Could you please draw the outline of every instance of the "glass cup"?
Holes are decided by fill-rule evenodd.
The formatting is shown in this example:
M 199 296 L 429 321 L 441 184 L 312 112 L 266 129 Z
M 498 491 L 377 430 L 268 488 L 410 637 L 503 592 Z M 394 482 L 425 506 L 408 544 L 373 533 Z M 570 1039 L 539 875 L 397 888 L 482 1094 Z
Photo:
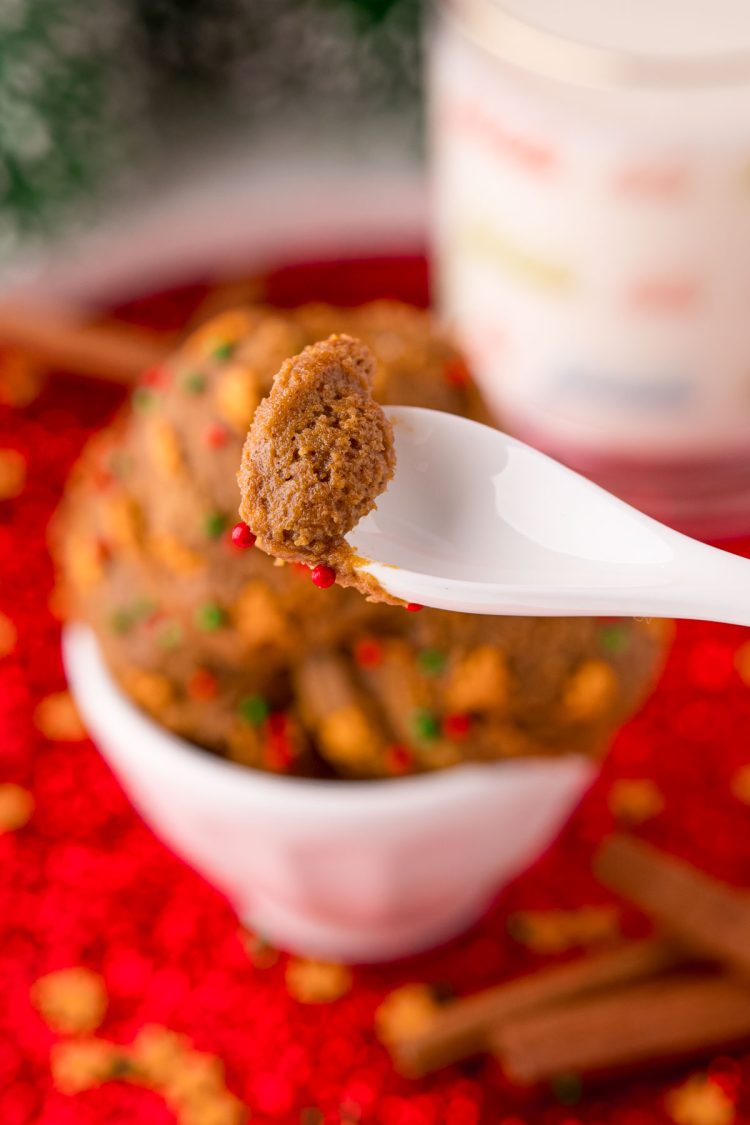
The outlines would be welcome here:
M 649 513 L 692 534 L 716 538 L 750 532 L 750 12 L 743 0 L 694 0 L 688 9 L 640 0 L 564 0 L 446 0 L 432 25 L 429 72 L 435 271 L 439 306 L 457 332 L 499 425 L 571 465 Z

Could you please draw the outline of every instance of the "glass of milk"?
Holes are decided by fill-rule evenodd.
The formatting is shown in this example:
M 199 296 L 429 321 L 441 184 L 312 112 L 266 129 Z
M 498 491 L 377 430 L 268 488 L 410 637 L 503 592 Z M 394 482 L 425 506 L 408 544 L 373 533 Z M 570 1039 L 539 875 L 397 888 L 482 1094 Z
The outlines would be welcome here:
M 696 534 L 718 537 L 750 531 L 750 3 L 737 0 L 444 0 L 431 32 L 430 103 L 437 297 L 467 351 L 483 393 L 502 427 L 548 451 L 665 521 Z

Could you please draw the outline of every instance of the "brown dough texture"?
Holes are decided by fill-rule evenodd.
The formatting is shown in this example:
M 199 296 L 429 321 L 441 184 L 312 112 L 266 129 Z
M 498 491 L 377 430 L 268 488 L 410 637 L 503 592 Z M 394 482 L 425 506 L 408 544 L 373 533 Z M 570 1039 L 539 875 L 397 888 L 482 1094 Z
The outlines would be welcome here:
M 314 358 L 332 335 L 363 341 L 345 353 L 355 366 L 342 374 L 342 388 L 356 385 L 356 369 L 371 380 L 375 403 L 423 406 L 487 420 L 465 364 L 447 333 L 424 311 L 389 301 L 347 309 L 315 304 L 282 311 L 254 306 L 228 309 L 191 331 L 169 359 L 140 386 L 115 423 L 92 440 L 73 473 L 51 535 L 61 583 L 56 606 L 94 629 L 109 667 L 126 694 L 164 727 L 245 767 L 323 777 L 387 778 L 470 762 L 573 753 L 603 754 L 618 725 L 645 699 L 661 669 L 670 636 L 670 623 L 630 619 L 485 617 L 425 610 L 416 614 L 368 600 L 339 584 L 316 590 L 307 567 L 272 558 L 259 549 L 237 550 L 229 540 L 240 500 L 236 477 L 248 428 L 280 369 L 311 345 Z M 376 494 L 384 467 L 362 467 L 362 495 L 345 497 L 346 516 L 333 502 L 326 511 L 343 526 Z M 307 526 L 314 540 L 319 514 Z
M 376 360 L 364 342 L 346 335 L 333 335 L 284 362 L 276 376 L 269 395 L 258 405 L 245 442 L 238 479 L 241 494 L 240 515 L 257 537 L 257 546 L 274 557 L 314 565 L 321 563 L 332 566 L 344 584 L 359 585 L 345 536 L 374 506 L 395 472 L 395 454 L 392 428 L 381 406 L 374 400 L 372 392 Z

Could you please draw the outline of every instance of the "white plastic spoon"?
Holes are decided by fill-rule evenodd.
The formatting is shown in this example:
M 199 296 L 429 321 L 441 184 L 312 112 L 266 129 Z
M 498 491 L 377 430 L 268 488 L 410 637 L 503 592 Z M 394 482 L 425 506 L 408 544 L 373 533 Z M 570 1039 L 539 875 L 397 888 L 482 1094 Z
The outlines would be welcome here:
M 393 596 L 435 608 L 494 615 L 541 615 L 673 616 L 750 625 L 750 561 L 695 541 L 651 519 L 550 458 L 499 431 L 455 415 L 412 407 L 391 407 L 387 410 L 396 434 L 397 471 L 376 509 L 358 524 L 347 538 L 356 553 L 368 561 L 361 565 Z

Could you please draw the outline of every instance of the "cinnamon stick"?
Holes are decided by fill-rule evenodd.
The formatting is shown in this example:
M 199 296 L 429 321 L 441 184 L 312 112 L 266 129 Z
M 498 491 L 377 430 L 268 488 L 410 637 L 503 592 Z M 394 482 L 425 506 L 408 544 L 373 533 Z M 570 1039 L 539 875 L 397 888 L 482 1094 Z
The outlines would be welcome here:
M 681 860 L 663 853 L 641 840 L 623 836 L 615 836 L 604 842 L 595 857 L 594 868 L 597 875 L 605 884 L 636 905 L 664 928 L 690 947 L 718 961 L 746 977 L 750 977 L 750 895 L 710 877 Z
M 522 1013 L 569 1000 L 596 990 L 652 976 L 682 963 L 685 957 L 673 942 L 659 938 L 624 944 L 620 947 L 536 972 L 453 1002 L 440 1009 L 431 1023 L 418 1033 L 389 1044 L 396 1068 L 406 1076 L 417 1077 L 486 1049 L 491 1036 L 496 1035 L 507 1020 Z
M 110 324 L 102 325 L 83 324 L 51 308 L 4 302 L 0 306 L 0 346 L 15 348 L 53 368 L 121 383 L 132 383 L 140 373 L 161 360 L 169 349 L 171 341 L 157 338 L 145 331 L 131 326 Z
M 528 1013 L 506 1023 L 492 1037 L 493 1048 L 509 1077 L 522 1084 L 532 1084 L 568 1073 L 588 1075 L 609 1074 L 660 1061 L 681 1061 L 750 1040 L 750 992 L 731 978 L 705 975 L 695 976 L 669 976 L 600 995 L 590 996 L 563 1006 Z

